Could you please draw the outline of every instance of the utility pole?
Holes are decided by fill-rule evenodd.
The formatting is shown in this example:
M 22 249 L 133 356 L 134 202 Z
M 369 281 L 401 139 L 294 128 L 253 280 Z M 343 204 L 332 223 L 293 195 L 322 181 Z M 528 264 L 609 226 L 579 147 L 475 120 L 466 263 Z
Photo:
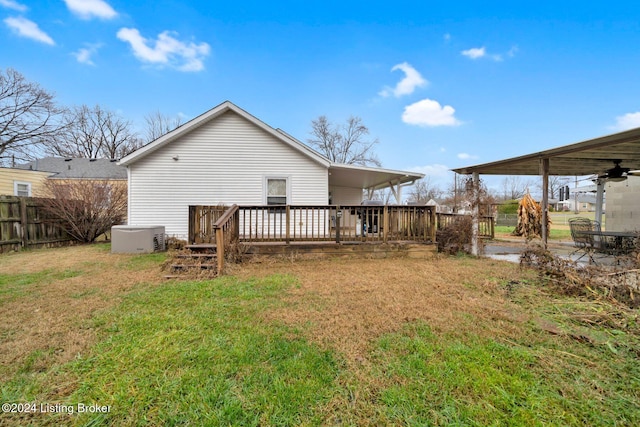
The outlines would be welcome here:
M 577 214 L 579 213 L 578 200 L 578 190 L 577 192 L 578 184 L 578 178 L 576 175 L 575 179 L 574 196 L 574 213 Z

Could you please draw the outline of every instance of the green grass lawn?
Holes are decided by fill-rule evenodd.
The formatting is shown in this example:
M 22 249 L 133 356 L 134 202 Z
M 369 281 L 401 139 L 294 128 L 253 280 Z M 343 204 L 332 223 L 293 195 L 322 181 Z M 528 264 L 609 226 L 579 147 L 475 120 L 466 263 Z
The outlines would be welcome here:
M 570 229 L 560 229 L 552 227 L 549 232 L 549 238 L 553 240 L 566 240 L 571 238 Z M 509 235 L 514 232 L 515 227 L 511 226 L 495 226 L 495 232 L 498 238 L 500 234 L 505 235 Z
M 295 265 L 288 261 L 266 266 L 248 266 L 244 274 L 203 281 L 164 281 L 148 278 L 164 259 L 158 255 L 112 258 L 99 254 L 100 270 L 105 271 L 104 288 L 85 294 L 69 288 L 69 298 L 90 303 L 106 296 L 109 280 L 119 271 L 145 271 L 145 280 L 117 294 L 117 301 L 91 313 L 84 320 L 70 319 L 68 334 L 81 327 L 96 333 L 83 350 L 60 362 L 46 345 L 22 358 L 17 356 L 0 367 L 2 402 L 45 402 L 65 405 L 94 404 L 109 406 L 109 413 L 53 414 L 19 417 L 13 414 L 0 414 L 0 424 L 17 425 L 238 425 L 259 426 L 338 425 L 507 425 L 511 426 L 552 425 L 640 425 L 640 329 L 638 312 L 607 303 L 559 295 L 537 282 L 535 276 L 506 263 L 463 257 L 423 260 L 326 260 Z M 386 305 L 403 304 L 399 288 L 385 301 L 376 297 L 376 286 L 396 287 L 397 276 L 384 273 L 395 267 L 428 277 L 439 275 L 448 278 L 431 289 L 451 304 L 451 320 L 408 314 L 400 324 L 368 341 L 362 353 L 351 357 L 340 343 L 345 339 L 318 340 L 317 318 L 332 323 L 330 292 L 338 292 L 337 302 L 346 304 L 346 315 L 334 321 L 369 327 L 351 318 L 378 312 L 384 318 Z M 44 266 L 41 272 L 6 273 L 0 255 L 0 307 L 14 310 L 30 300 L 27 295 L 58 283 L 103 283 L 85 262 L 83 270 L 72 265 Z M 355 284 L 345 270 L 365 268 L 380 282 Z M 420 294 L 409 291 L 407 306 L 397 306 L 398 311 L 408 313 Z M 0 329 L 4 340 L 17 340 L 20 331 Z M 333 276 L 347 280 L 338 288 L 325 288 Z M 301 312 L 314 315 L 286 321 L 282 314 Z M 304 272 L 322 270 L 319 280 Z M 21 323 L 37 315 L 31 310 Z

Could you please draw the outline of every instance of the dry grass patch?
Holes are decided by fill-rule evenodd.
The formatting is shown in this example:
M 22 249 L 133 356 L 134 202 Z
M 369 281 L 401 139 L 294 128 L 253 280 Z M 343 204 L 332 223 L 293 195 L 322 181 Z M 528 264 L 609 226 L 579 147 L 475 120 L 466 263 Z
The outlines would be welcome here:
M 136 265 L 136 257 L 110 254 L 108 245 L 85 245 L 60 249 L 32 251 L 0 255 L 0 316 L 3 320 L 0 330 L 0 367 L 7 378 L 16 372 L 6 372 L 7 367 L 24 366 L 28 364 L 31 371 L 44 371 L 49 365 L 67 362 L 83 352 L 95 341 L 95 332 L 90 323 L 94 313 L 117 305 L 122 295 L 140 283 L 157 283 L 162 279 L 157 264 Z M 135 268 L 129 268 L 132 262 Z
M 292 326 L 304 326 L 310 340 L 338 349 L 351 362 L 366 363 L 370 343 L 382 335 L 399 330 L 406 323 L 421 320 L 427 322 L 435 332 L 455 332 L 464 324 L 467 331 L 470 325 L 482 336 L 493 334 L 515 337 L 519 332 L 519 323 L 528 319 L 527 315 L 514 309 L 504 298 L 504 287 L 499 286 L 500 282 L 516 280 L 528 274 L 512 264 L 484 259 L 442 257 L 433 260 L 403 259 L 361 260 L 336 259 L 247 266 L 240 274 L 244 276 L 261 276 L 285 271 L 299 279 L 300 285 L 287 293 L 285 306 L 266 315 Z

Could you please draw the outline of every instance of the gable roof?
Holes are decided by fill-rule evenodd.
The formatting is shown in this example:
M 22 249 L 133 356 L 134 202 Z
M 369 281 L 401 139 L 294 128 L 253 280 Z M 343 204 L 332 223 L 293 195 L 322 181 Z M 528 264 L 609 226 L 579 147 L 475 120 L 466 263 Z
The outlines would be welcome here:
M 355 187 L 377 189 L 385 188 L 394 185 L 409 183 L 424 177 L 424 174 L 363 166 L 342 164 L 333 162 L 327 158 L 280 129 L 275 129 L 229 101 L 225 101 L 212 109 L 144 146 L 120 160 L 119 165 L 128 166 L 143 158 L 149 154 L 171 143 L 186 134 L 211 121 L 225 113 L 231 111 L 239 115 L 284 143 L 312 160 L 329 169 L 330 175 L 330 185 L 343 185 Z
M 132 164 L 158 149 L 167 145 L 184 135 L 205 124 L 225 113 L 231 111 L 239 115 L 282 142 L 316 162 L 326 167 L 331 164 L 330 160 L 308 147 L 285 132 L 278 129 L 273 128 L 257 118 L 229 101 L 225 101 L 217 106 L 195 118 L 124 157 L 120 160 L 119 165 L 126 166 Z
M 70 158 L 48 157 L 15 166 L 18 169 L 49 172 L 55 174 L 49 177 L 55 179 L 116 179 L 127 180 L 127 169 L 117 164 L 116 160 L 105 159 Z

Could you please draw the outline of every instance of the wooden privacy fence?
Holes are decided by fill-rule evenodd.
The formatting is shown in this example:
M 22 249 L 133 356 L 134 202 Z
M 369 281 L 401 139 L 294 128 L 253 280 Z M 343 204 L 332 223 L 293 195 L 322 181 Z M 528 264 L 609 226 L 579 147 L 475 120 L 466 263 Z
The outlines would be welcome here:
M 311 241 L 356 242 L 377 242 L 400 241 L 435 242 L 436 217 L 434 208 L 429 206 L 303 206 L 240 206 L 234 214 L 234 222 L 233 231 L 241 242 L 306 242 Z M 221 207 L 201 206 L 189 206 L 189 243 L 216 243 L 215 231 L 217 222 L 223 215 L 224 211 Z
M 72 241 L 71 237 L 67 235 L 60 223 L 47 216 L 40 200 L 36 198 L 11 196 L 0 196 L 0 253 L 25 248 L 33 248 L 47 246 L 55 246 Z
M 480 216 L 479 221 L 479 237 L 484 238 L 488 238 L 493 239 L 495 236 L 495 222 L 493 216 Z M 457 214 L 437 213 L 438 221 L 437 227 L 439 230 L 444 228 L 456 221 L 457 219 L 466 216 L 463 214 Z

